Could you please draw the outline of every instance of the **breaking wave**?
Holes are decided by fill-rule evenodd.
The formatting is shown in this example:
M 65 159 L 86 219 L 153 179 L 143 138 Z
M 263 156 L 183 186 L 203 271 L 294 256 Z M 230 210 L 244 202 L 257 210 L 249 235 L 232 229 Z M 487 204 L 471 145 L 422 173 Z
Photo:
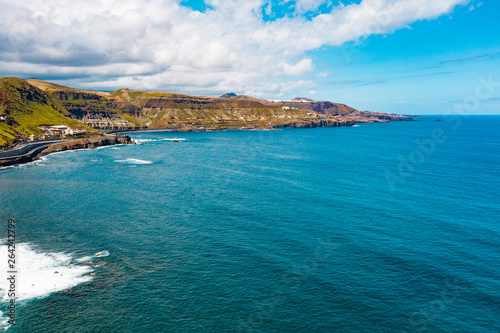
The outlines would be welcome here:
M 95 255 L 90 257 L 76 258 L 70 254 L 59 252 L 44 252 L 39 250 L 34 246 L 29 243 L 18 243 L 15 248 L 16 262 L 16 304 L 21 301 L 21 305 L 30 300 L 45 297 L 53 293 L 72 288 L 82 283 L 88 282 L 92 280 L 93 271 L 90 260 L 95 259 Z M 10 302 L 8 291 L 10 287 L 5 275 L 0 280 L 0 304 L 4 310 L 7 302 Z M 7 323 L 8 317 L 0 311 L 0 330 L 6 330 L 11 325 Z M 8 251 L 8 247 L 5 241 L 0 241 L 0 258 L 7 258 Z M 7 260 L 0 260 L 0 272 L 8 272 Z M 109 251 L 103 251 L 99 253 L 107 253 L 109 256 Z
M 167 141 L 174 142 L 181 141 L 185 141 L 188 139 L 182 138 L 164 138 L 162 139 L 134 139 L 134 141 L 138 144 L 146 143 L 151 142 L 158 142 Z
M 116 162 L 121 163 L 135 165 L 153 164 L 153 162 L 149 160 L 144 160 L 132 158 L 128 158 L 124 160 L 116 160 Z

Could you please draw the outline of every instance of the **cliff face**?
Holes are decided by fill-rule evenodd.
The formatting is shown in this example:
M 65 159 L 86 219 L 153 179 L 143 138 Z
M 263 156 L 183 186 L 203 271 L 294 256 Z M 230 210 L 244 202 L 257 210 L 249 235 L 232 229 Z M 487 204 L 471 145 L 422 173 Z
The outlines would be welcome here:
M 79 121 L 93 128 L 109 130 L 114 129 L 134 129 L 147 127 L 138 120 L 142 115 L 139 108 L 129 103 L 113 101 L 93 93 L 72 91 L 55 91 L 50 94 L 69 112 L 71 118 Z
M 201 98 L 197 97 L 189 98 L 166 98 L 155 98 L 150 100 L 142 107 L 141 112 L 151 120 L 151 127 L 205 126 L 227 126 L 240 124 L 242 126 L 259 123 L 309 117 L 305 111 L 299 110 L 284 110 L 280 107 L 269 106 L 252 100 L 246 100 L 215 98 Z
M 134 143 L 129 136 L 105 136 L 107 137 L 89 138 L 74 140 L 70 141 L 56 144 L 50 146 L 41 152 L 37 157 L 43 156 L 47 155 L 51 153 L 64 151 L 71 150 L 82 149 L 95 148 L 105 146 L 123 144 L 132 144 Z
M 97 129 L 114 130 L 122 130 L 144 128 L 174 128 L 186 130 L 194 129 L 268 128 L 275 125 L 292 123 L 303 124 L 316 122 L 320 119 L 329 118 L 337 114 L 349 112 L 353 109 L 344 105 L 327 102 L 317 102 L 307 99 L 297 99 L 287 104 L 283 103 L 277 104 L 247 96 L 238 96 L 230 94 L 220 98 L 193 96 L 163 92 L 149 92 L 126 89 L 121 89 L 111 93 L 78 90 L 38 80 L 30 80 L 29 82 L 45 90 L 67 110 L 71 118 Z
M 356 125 L 354 121 L 349 121 L 337 120 L 325 119 L 327 120 L 313 121 L 303 121 L 286 123 L 273 126 L 273 128 L 307 128 L 328 127 L 343 127 Z
M 319 114 L 330 116 L 346 115 L 353 112 L 358 110 L 343 104 L 334 103 L 327 101 L 315 102 L 317 101 L 297 102 L 293 102 L 293 100 L 289 102 L 278 102 L 279 105 L 295 109 L 304 110 L 315 112 Z
M 180 130 L 186 130 L 254 128 L 265 128 L 285 126 L 290 127 L 347 126 L 356 122 L 379 122 L 405 120 L 403 116 L 358 111 L 346 105 L 327 101 L 317 102 L 307 98 L 296 98 L 290 101 L 273 102 L 246 96 L 237 96 L 233 94 L 227 94 L 222 97 L 203 97 L 164 92 L 156 92 L 121 89 L 114 92 L 101 92 L 75 89 L 37 80 L 29 80 L 29 83 L 35 85 L 46 92 L 61 105 L 71 118 L 94 128 L 109 130 L 122 130 L 146 128 L 174 128 Z

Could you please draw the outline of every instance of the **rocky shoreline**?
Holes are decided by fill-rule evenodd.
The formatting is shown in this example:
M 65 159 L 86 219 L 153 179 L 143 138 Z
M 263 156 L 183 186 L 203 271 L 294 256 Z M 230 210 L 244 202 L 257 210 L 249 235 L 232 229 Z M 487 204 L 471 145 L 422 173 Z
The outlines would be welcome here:
M 47 147 L 43 147 L 35 148 L 30 152 L 21 156 L 0 160 L 0 167 L 14 166 L 24 164 L 35 161 L 46 155 L 57 152 L 81 149 L 94 149 L 99 147 L 123 144 L 135 144 L 131 137 L 124 135 L 116 136 L 109 135 L 105 136 L 92 138 L 84 138 L 53 144 Z
M 302 121 L 286 123 L 275 125 L 271 128 L 307 128 L 328 127 L 348 127 L 353 126 L 357 123 L 354 121 L 338 121 L 330 119 L 323 119 L 325 120 L 313 121 Z

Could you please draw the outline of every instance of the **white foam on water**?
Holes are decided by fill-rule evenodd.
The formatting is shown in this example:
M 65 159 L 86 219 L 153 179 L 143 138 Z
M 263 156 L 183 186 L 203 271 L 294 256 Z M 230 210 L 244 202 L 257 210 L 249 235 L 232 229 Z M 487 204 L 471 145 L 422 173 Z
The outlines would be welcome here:
M 26 163 L 18 165 L 7 166 L 5 167 L 0 167 L 0 170 L 7 169 L 23 169 L 27 167 L 37 166 L 41 166 L 46 165 L 42 163 L 47 160 L 46 157 L 47 156 L 44 156 L 36 160 Z
M 90 256 L 82 258 L 74 258 L 72 255 L 60 252 L 44 252 L 40 251 L 34 246 L 28 243 L 19 243 L 15 245 L 16 283 L 16 302 L 25 301 L 45 297 L 53 293 L 74 287 L 82 283 L 88 282 L 92 280 L 92 267 L 81 263 L 95 258 L 95 256 Z M 11 287 L 7 277 L 9 270 L 7 264 L 8 246 L 3 239 L 0 243 L 0 270 L 0 303 L 3 307 L 10 301 L 7 290 Z M 8 318 L 0 312 L 0 330 L 6 330 L 11 325 L 7 323 Z
M 10 324 L 8 322 L 8 317 L 4 316 L 2 312 L 0 310 L 0 330 L 6 331 L 9 328 Z
M 0 170 L 7 170 L 16 168 L 19 166 L 11 165 L 13 166 L 8 166 L 0 167 Z
M 164 138 L 162 139 L 134 139 L 134 141 L 138 144 L 150 142 L 170 141 L 184 141 L 188 140 L 185 138 Z
M 116 160 L 115 162 L 128 164 L 137 165 L 149 164 L 153 164 L 153 162 L 148 160 L 144 160 L 132 158 L 128 158 L 124 160 Z
M 110 255 L 109 251 L 105 250 L 103 251 L 98 252 L 93 256 L 98 257 L 108 257 Z
M 159 140 L 151 139 L 134 139 L 134 141 L 138 144 L 148 142 L 154 142 Z
M 93 256 L 86 256 L 79 258 L 75 259 L 75 262 L 82 263 L 88 263 L 93 259 L 94 259 L 95 256 L 91 255 Z
M 160 141 L 184 141 L 185 141 L 188 139 L 182 138 L 165 138 Z

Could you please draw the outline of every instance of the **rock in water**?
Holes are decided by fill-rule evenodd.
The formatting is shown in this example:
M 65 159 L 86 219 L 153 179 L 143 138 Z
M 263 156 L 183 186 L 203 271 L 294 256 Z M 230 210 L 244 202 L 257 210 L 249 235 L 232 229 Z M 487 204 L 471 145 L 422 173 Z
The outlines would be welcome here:
M 105 250 L 103 251 L 101 251 L 95 254 L 96 257 L 106 257 L 110 255 L 109 251 Z

